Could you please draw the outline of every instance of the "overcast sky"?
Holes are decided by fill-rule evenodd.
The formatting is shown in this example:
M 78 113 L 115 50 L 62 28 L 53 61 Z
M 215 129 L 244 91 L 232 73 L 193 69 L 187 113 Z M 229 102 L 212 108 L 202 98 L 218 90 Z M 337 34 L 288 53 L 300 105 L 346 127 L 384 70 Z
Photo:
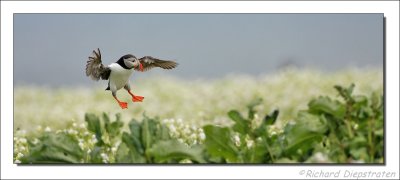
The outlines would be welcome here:
M 85 76 L 85 65 L 88 57 L 94 48 L 100 48 L 102 52 L 103 63 L 107 65 L 117 60 L 123 55 L 130 53 L 138 57 L 149 55 L 163 59 L 174 59 L 180 64 L 177 69 L 170 71 L 154 70 L 138 75 L 138 78 L 166 74 L 186 79 L 205 78 L 217 78 L 234 73 L 257 75 L 275 72 L 279 68 L 291 64 L 304 68 L 312 67 L 328 71 L 334 71 L 351 67 L 374 67 L 383 68 L 383 14 L 14 14 L 14 78 L 15 84 L 32 84 L 57 86 L 62 85 L 73 85 L 92 84 L 91 80 Z

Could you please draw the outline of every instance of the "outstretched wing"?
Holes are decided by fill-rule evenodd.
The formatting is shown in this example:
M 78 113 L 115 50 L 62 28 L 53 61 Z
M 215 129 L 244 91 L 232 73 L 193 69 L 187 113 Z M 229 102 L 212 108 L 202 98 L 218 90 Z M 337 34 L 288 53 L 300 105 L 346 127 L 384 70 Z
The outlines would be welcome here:
M 91 79 L 98 81 L 101 77 L 102 80 L 106 80 L 109 78 L 111 71 L 111 69 L 110 68 L 103 65 L 101 59 L 101 53 L 99 49 L 98 47 L 97 52 L 94 49 L 92 56 L 89 56 L 89 60 L 87 61 L 86 70 L 86 76 L 91 77 Z
M 162 60 L 149 56 L 145 56 L 139 59 L 139 60 L 143 67 L 143 71 L 146 71 L 154 67 L 159 67 L 165 69 L 172 69 L 174 68 L 179 64 L 173 61 L 167 60 Z M 135 70 L 140 71 L 139 65 L 138 67 L 135 67 Z

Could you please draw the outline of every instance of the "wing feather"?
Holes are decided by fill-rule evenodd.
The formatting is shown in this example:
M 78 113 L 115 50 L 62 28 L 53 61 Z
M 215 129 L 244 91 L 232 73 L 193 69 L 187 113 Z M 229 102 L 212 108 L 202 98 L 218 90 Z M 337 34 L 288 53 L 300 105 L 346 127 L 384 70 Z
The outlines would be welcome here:
M 145 56 L 139 59 L 139 60 L 143 67 L 143 71 L 146 71 L 151 69 L 152 68 L 157 67 L 165 69 L 172 69 L 178 66 L 178 63 L 174 62 L 176 61 L 167 60 L 163 60 L 159 59 L 149 56 Z M 135 70 L 140 71 L 139 67 L 135 67 Z
M 107 80 L 108 79 L 111 72 L 111 70 L 109 67 L 105 66 L 102 64 L 101 55 L 99 48 L 97 50 L 93 50 L 93 52 L 92 56 L 89 56 L 89 60 L 87 61 L 86 68 L 86 76 L 90 77 L 93 80 L 97 81 L 101 79 L 103 80 Z

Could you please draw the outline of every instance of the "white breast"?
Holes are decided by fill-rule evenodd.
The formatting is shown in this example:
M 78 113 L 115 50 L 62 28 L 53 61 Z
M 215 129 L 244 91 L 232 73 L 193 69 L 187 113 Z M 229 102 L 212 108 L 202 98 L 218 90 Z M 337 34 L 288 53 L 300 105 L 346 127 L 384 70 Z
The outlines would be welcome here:
M 118 64 L 117 63 L 113 63 L 109 65 L 110 70 L 111 68 L 110 78 L 109 76 L 110 86 L 111 90 L 118 90 L 125 86 L 128 82 L 130 77 L 134 70 L 133 68 L 131 69 L 125 69 Z

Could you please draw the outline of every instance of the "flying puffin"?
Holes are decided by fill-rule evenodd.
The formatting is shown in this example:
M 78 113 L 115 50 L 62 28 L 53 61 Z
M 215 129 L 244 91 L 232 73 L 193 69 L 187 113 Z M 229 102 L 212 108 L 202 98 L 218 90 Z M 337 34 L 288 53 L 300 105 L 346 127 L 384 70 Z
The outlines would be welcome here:
M 148 70 L 154 67 L 159 67 L 165 69 L 172 69 L 176 67 L 178 63 L 168 60 L 162 60 L 149 56 L 145 56 L 141 58 L 137 59 L 134 55 L 130 54 L 125 55 L 121 57 L 118 61 L 107 66 L 102 65 L 101 54 L 99 48 L 97 50 L 93 50 L 93 55 L 89 57 L 86 66 L 86 76 L 90 77 L 93 80 L 97 81 L 101 79 L 104 80 L 108 80 L 108 86 L 105 90 L 111 90 L 112 94 L 114 98 L 122 109 L 126 109 L 128 107 L 126 102 L 120 101 L 116 96 L 116 92 L 122 88 L 124 88 L 132 97 L 132 102 L 143 102 L 144 97 L 132 94 L 131 89 L 129 83 L 129 79 L 132 74 L 134 70 L 143 72 Z

